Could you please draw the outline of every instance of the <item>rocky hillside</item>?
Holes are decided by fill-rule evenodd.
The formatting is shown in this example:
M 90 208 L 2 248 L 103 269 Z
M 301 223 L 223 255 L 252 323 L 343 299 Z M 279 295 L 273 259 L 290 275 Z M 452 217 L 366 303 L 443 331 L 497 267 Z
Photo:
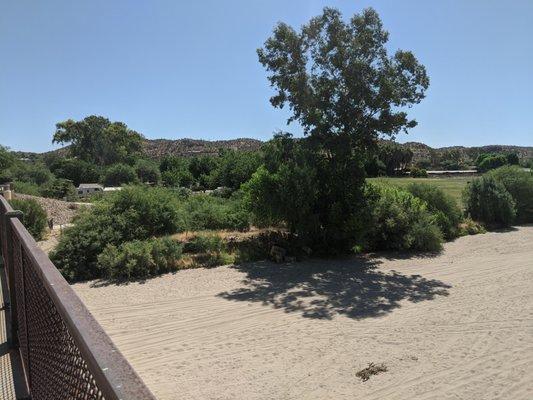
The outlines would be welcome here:
M 188 157 L 203 155 L 214 155 L 218 154 L 219 149 L 230 149 L 238 151 L 254 151 L 259 149 L 264 142 L 256 139 L 246 138 L 242 138 L 227 140 L 210 141 L 184 138 L 175 140 L 163 139 L 145 139 L 143 142 L 144 152 L 151 158 L 159 159 L 167 155 L 172 155 Z M 19 158 L 32 160 L 39 156 L 53 153 L 63 157 L 68 156 L 68 146 L 62 148 L 40 154 L 36 153 L 19 151 L 12 152 Z
M 174 140 L 166 139 L 154 139 L 156 140 L 145 139 L 143 143 L 145 153 L 150 157 L 155 159 L 159 159 L 167 155 L 174 155 L 188 157 L 203 155 L 216 155 L 220 149 L 232 149 L 238 151 L 254 151 L 260 148 L 263 142 L 257 139 L 245 138 L 212 141 L 183 138 Z M 402 145 L 411 149 L 414 153 L 413 162 L 423 159 L 427 159 L 432 161 L 436 161 L 448 158 L 451 153 L 454 157 L 467 164 L 476 158 L 478 154 L 489 152 L 503 153 L 516 152 L 521 160 L 533 158 L 533 147 L 504 145 L 492 145 L 473 147 L 456 146 L 437 148 L 433 148 L 425 144 L 417 142 L 407 142 Z M 19 158 L 25 158 L 32 159 L 39 156 L 38 154 L 26 152 L 15 152 Z M 68 153 L 68 146 L 52 152 L 65 157 Z
M 472 162 L 476 158 L 478 154 L 485 153 L 517 153 L 520 160 L 525 160 L 533 158 L 533 147 L 505 145 L 490 145 L 473 147 L 453 146 L 438 148 L 433 148 L 425 144 L 417 142 L 408 142 L 403 144 L 403 146 L 407 147 L 413 151 L 413 162 L 423 159 L 434 160 L 450 158 L 450 154 L 465 163 Z
M 216 155 L 220 149 L 230 149 L 240 151 L 254 151 L 259 149 L 263 142 L 259 140 L 246 138 L 239 138 L 241 139 L 210 141 L 204 140 L 186 139 L 170 140 L 166 139 L 144 140 L 144 151 L 149 157 L 158 159 L 168 155 L 184 156 L 186 157 L 202 155 Z

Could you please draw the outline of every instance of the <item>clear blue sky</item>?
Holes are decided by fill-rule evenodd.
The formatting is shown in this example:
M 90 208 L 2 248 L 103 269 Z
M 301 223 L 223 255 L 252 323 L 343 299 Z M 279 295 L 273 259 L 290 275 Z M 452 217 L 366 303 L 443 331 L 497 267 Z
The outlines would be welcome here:
M 268 36 L 277 20 L 299 27 L 326 6 L 338 7 L 346 16 L 371 5 L 379 12 L 390 35 L 390 49 L 412 50 L 428 70 L 432 82 L 426 99 L 410 112 L 420 123 L 410 134 L 398 139 L 421 141 L 433 146 L 499 144 L 533 145 L 533 0 L 469 0 L 439 1 L 418 0 L 348 1 L 243 0 L 239 1 L 115 0 L 3 0 L 0 5 L 0 143 L 17 150 L 42 151 L 50 149 L 55 123 L 69 118 L 80 119 L 93 113 L 122 121 L 149 138 L 191 138 L 218 139 L 244 137 L 268 139 L 276 129 L 287 129 L 297 134 L 301 131 L 298 126 L 285 127 L 287 112 L 272 108 L 268 100 L 271 94 L 265 72 L 257 60 L 256 50 Z

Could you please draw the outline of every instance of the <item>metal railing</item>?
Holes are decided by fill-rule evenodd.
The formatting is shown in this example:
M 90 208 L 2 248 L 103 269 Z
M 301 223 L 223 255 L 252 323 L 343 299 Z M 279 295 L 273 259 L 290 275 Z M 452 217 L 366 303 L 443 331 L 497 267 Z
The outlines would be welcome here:
M 11 328 L 12 345 L 19 350 L 28 391 L 33 400 L 105 399 L 110 400 L 155 400 L 155 398 L 69 285 L 19 220 L 20 214 L 13 210 L 7 201 L 0 194 L 0 233 L 1 251 L 6 271 L 10 302 Z

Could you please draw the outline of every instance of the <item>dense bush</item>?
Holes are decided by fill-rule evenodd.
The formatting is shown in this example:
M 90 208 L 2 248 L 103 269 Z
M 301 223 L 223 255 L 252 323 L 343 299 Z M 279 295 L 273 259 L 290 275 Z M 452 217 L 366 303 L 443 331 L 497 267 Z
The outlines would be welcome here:
M 491 226 L 508 226 L 513 223 L 516 215 L 515 203 L 511 195 L 506 189 L 504 185 L 496 180 L 492 176 L 488 175 L 474 180 L 466 187 L 463 195 L 466 212 L 475 220 Z
M 174 187 L 183 187 L 188 188 L 194 183 L 194 179 L 191 173 L 188 169 L 183 169 L 175 168 L 173 169 L 166 170 L 161 173 L 163 183 L 165 186 Z
M 438 187 L 422 183 L 412 183 L 406 188 L 410 193 L 416 197 L 421 199 L 426 202 L 428 210 L 436 215 L 436 221 L 446 239 L 450 239 L 455 238 L 458 234 L 458 227 L 462 217 L 462 213 L 454 198 L 447 194 Z
M 426 170 L 421 168 L 416 167 L 412 167 L 410 170 L 410 176 L 414 178 L 426 178 L 428 175 Z
M 516 210 L 516 221 L 520 223 L 526 223 L 533 222 L 533 175 L 530 171 L 525 171 L 521 168 L 517 166 L 504 166 L 489 172 L 490 176 L 491 176 L 503 185 L 510 194 L 515 202 Z
M 200 234 L 192 238 L 189 242 L 185 244 L 184 251 L 193 254 L 192 258 L 195 265 L 206 267 L 210 267 L 233 263 L 236 257 L 228 253 L 226 244 L 222 238 L 215 234 Z
M 185 242 L 184 251 L 188 253 L 196 253 L 217 252 L 221 252 L 225 247 L 224 242 L 221 237 L 215 234 L 200 234 L 195 236 L 186 243 Z
M 98 257 L 98 264 L 103 276 L 112 279 L 122 279 L 145 278 L 168 272 L 175 271 L 178 267 L 177 262 L 180 258 L 182 253 L 182 245 L 167 237 L 143 240 L 136 240 L 123 243 L 118 246 L 108 244 Z
M 13 209 L 22 211 L 24 215 L 22 221 L 23 224 L 36 241 L 42 240 L 46 231 L 47 223 L 47 214 L 37 201 L 33 199 L 14 199 L 9 202 L 13 208 Z
M 373 250 L 410 250 L 435 251 L 441 248 L 443 238 L 434 216 L 428 210 L 425 202 L 406 191 L 392 187 L 378 187 L 370 186 L 367 192 L 368 198 L 373 198 L 370 207 L 371 219 L 366 238 L 366 248 Z
M 133 187 L 126 187 L 121 191 L 113 193 L 79 215 L 73 227 L 67 229 L 61 237 L 55 251 L 51 253 L 51 257 L 55 264 L 68 279 L 75 280 L 90 279 L 100 277 L 102 272 L 97 268 L 97 257 L 108 244 L 117 246 L 124 242 L 136 240 L 142 240 L 155 236 L 167 234 L 185 230 L 187 226 L 185 215 L 180 210 L 177 196 L 167 190 L 159 188 Z
M 87 161 L 74 158 L 60 158 L 60 157 L 50 161 L 50 168 L 56 177 L 66 179 L 72 181 L 75 186 L 79 186 L 82 183 L 95 183 L 100 181 L 101 175 L 100 167 Z
M 363 192 L 365 171 L 362 159 L 350 151 L 341 154 L 338 159 L 330 157 L 328 151 L 315 141 L 308 139 L 295 140 L 288 134 L 279 134 L 265 146 L 265 165 L 260 167 L 242 188 L 246 205 L 254 216 L 254 224 L 268 226 L 285 224 L 291 233 L 297 234 L 309 247 L 321 254 L 345 252 L 352 248 L 365 223 L 365 215 L 362 211 L 365 203 Z M 332 140 L 337 148 L 342 149 L 349 147 L 347 138 L 336 138 Z
M 128 165 L 124 164 L 114 164 L 107 169 L 104 175 L 103 182 L 105 186 L 120 186 L 126 184 L 135 183 L 137 180 L 137 176 L 134 168 Z
M 77 193 L 76 189 L 71 181 L 66 179 L 58 178 L 50 181 L 43 185 L 40 189 L 41 195 L 45 197 L 60 199 L 71 201 L 75 200 L 77 197 Z
M 482 154 L 477 157 L 476 162 L 477 167 L 480 172 L 485 172 L 505 165 L 509 163 L 507 156 L 503 154 L 497 154 L 490 153 L 486 154 Z
M 13 184 L 13 189 L 15 193 L 28 194 L 28 195 L 39 196 L 41 195 L 41 191 L 39 185 L 38 185 L 34 183 L 19 181 L 14 181 Z
M 161 174 L 158 166 L 155 162 L 148 160 L 143 159 L 139 159 L 135 165 L 135 171 L 140 182 L 143 182 L 157 184 L 161 181 Z
M 193 195 L 180 204 L 184 214 L 188 216 L 189 225 L 189 229 L 195 231 L 209 229 L 223 229 L 246 230 L 250 227 L 250 214 L 244 207 L 241 199 L 235 196 L 229 199 L 206 195 Z
M 40 162 L 33 163 L 29 162 L 20 162 L 20 161 L 13 164 L 10 168 L 10 175 L 12 180 L 22 181 L 27 182 L 33 183 L 37 185 L 42 185 L 50 182 L 53 178 L 52 174 L 46 165 Z

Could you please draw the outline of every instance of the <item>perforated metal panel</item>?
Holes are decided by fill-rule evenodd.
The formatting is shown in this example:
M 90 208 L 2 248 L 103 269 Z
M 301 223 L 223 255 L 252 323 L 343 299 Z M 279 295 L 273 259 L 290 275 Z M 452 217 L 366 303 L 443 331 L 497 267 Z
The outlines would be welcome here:
M 16 314 L 12 324 L 17 325 L 16 336 L 25 376 L 32 400 L 135 400 L 156 400 L 91 315 L 77 296 L 19 221 L 5 218 L 5 214 L 12 211 L 8 203 L 0 195 L 0 247 L 11 283 L 9 289 Z

